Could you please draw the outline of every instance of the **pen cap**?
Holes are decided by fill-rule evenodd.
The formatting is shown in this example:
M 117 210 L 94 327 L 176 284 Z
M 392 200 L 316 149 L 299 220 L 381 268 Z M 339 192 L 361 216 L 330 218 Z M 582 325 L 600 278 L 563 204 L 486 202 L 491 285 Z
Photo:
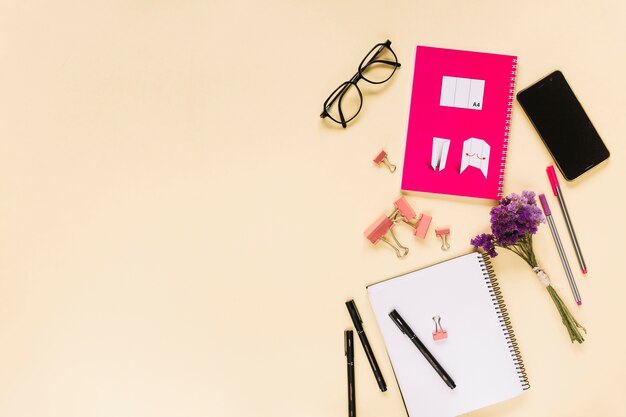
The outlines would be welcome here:
M 548 204 L 544 193 L 541 194 L 540 193 L 538 197 L 539 199 L 544 212 L 545 216 L 549 216 L 551 215 L 551 211 Z
M 401 331 L 402 333 L 406 334 L 406 324 L 402 318 L 396 310 L 394 308 L 389 314 L 389 316 Z
M 553 165 L 551 165 L 546 168 L 546 170 L 553 192 L 556 197 L 557 195 L 557 188 L 559 185 L 558 179 Z
M 344 333 L 344 348 L 345 356 L 348 356 L 348 359 L 352 359 L 353 353 L 354 355 L 353 338 L 353 331 L 351 330 L 345 330 Z
M 357 331 L 361 331 L 362 329 L 361 325 L 362 321 L 360 314 L 358 310 L 354 301 L 355 300 L 350 300 L 346 302 L 346 306 L 350 315 L 354 325 Z

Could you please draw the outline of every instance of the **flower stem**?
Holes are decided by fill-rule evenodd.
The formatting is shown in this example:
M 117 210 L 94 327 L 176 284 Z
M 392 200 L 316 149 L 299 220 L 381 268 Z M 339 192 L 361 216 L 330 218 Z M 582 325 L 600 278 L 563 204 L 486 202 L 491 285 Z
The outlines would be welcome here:
M 581 325 L 577 321 L 573 316 L 561 298 L 553 287 L 550 285 L 546 287 L 561 316 L 563 323 L 567 329 L 572 343 L 575 342 L 582 343 L 584 342 L 584 338 L 579 329 L 582 329 L 586 334 L 586 329 Z
M 507 245 L 501 245 L 495 242 L 494 245 L 508 250 L 514 253 L 524 260 L 533 270 L 548 291 L 555 305 L 568 332 L 571 342 L 583 343 L 584 339 L 581 330 L 586 334 L 586 329 L 576 320 L 554 288 L 550 284 L 549 279 L 543 270 L 538 265 L 532 246 L 532 235 L 528 234 L 518 240 L 515 244 Z

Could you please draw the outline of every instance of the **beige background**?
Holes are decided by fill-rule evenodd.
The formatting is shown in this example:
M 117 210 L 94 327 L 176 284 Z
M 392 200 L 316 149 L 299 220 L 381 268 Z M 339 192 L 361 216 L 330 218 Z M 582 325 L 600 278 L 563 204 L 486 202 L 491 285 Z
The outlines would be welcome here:
M 518 88 L 524 87 L 556 68 L 564 72 L 613 155 L 608 162 L 563 189 L 591 272 L 586 279 L 577 274 L 584 307 L 575 307 L 547 226 L 536 237 L 536 250 L 558 289 L 590 334 L 583 346 L 572 346 L 548 296 L 522 262 L 507 253 L 494 260 L 533 387 L 524 396 L 469 414 L 473 416 L 625 416 L 623 335 L 626 287 L 623 264 L 625 155 L 624 151 L 626 8 L 622 1 L 406 1 L 370 2 L 356 1 L 70 1 L 0 0 L 0 379 L 0 416 L 37 416 L 179 416 L 345 416 L 346 384 L 342 331 L 351 326 L 343 301 L 355 297 L 390 389 L 380 393 L 358 345 L 356 351 L 359 416 L 405 416 L 401 399 L 366 297 L 365 284 L 470 251 L 469 238 L 486 229 L 490 202 L 422 195 L 407 197 L 418 210 L 432 213 L 435 225 L 450 225 L 452 250 L 444 254 L 432 234 L 425 242 L 414 240 L 406 228 L 398 236 L 412 248 L 409 257 L 399 261 L 388 248 L 370 246 L 361 232 L 398 197 L 401 175 L 374 166 L 370 160 L 382 146 L 401 167 L 416 44 L 519 55 Z M 324 98 L 352 73 L 369 47 L 389 38 L 403 66 L 390 83 L 374 89 L 364 85 L 365 103 L 359 119 L 344 131 L 318 119 Z M 504 191 L 550 191 L 544 170 L 550 157 L 516 102 Z M 558 208 L 554 214 L 573 266 L 577 266 Z

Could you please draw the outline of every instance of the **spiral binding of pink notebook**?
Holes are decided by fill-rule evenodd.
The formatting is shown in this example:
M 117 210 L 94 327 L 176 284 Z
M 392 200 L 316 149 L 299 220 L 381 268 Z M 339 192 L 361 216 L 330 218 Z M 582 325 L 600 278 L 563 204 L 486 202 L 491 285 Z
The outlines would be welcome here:
M 415 66 L 401 190 L 465 196 L 497 200 L 502 196 L 502 192 L 509 134 L 510 117 L 514 91 L 517 63 L 516 56 L 418 46 L 416 50 Z

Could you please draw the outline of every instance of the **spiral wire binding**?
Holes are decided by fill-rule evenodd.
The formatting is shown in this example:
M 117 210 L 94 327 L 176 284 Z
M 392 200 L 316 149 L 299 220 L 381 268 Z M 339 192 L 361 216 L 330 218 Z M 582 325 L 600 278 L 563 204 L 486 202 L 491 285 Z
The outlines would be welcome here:
M 481 263 L 481 267 L 488 285 L 493 304 L 496 308 L 499 321 L 502 329 L 503 329 L 509 350 L 513 358 L 514 362 L 523 390 L 529 389 L 530 385 L 528 378 L 518 345 L 510 322 L 510 318 L 496 277 L 487 254 L 479 254 Z
M 498 180 L 498 198 L 502 198 L 503 191 L 504 173 L 507 154 L 508 150 L 509 130 L 510 130 L 511 114 L 513 103 L 515 88 L 515 83 L 517 67 L 517 58 L 513 58 L 512 63 L 507 106 L 507 110 L 505 122 L 504 132 L 503 151 L 500 166 L 500 170 Z

